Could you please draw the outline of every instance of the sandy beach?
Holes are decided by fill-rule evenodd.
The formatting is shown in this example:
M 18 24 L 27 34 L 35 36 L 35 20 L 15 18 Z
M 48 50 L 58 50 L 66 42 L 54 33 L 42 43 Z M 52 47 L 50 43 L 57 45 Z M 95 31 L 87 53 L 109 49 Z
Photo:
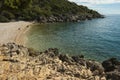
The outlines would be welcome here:
M 26 39 L 27 39 L 26 34 L 26 33 L 30 28 L 30 24 L 31 26 L 32 22 L 18 21 L 19 22 L 14 22 L 4 23 L 0 23 L 0 44 L 2 44 L 12 42 L 22 45 L 25 45 Z

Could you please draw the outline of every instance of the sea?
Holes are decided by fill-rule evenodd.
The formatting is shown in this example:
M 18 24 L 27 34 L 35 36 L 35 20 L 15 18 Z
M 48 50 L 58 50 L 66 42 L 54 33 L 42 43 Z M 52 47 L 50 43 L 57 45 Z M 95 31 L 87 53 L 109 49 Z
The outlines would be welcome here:
M 101 19 L 95 19 L 78 22 L 74 22 L 58 23 L 52 23 L 40 24 L 36 24 L 33 26 L 31 28 L 27 35 L 28 40 L 27 41 L 26 46 L 32 48 L 33 48 L 41 52 L 42 52 L 48 49 L 49 48 L 58 48 L 60 53 L 60 54 L 77 55 L 83 55 L 88 59 L 96 60 L 101 62 L 107 59 L 114 57 L 120 60 L 120 15 L 105 15 L 105 18 Z

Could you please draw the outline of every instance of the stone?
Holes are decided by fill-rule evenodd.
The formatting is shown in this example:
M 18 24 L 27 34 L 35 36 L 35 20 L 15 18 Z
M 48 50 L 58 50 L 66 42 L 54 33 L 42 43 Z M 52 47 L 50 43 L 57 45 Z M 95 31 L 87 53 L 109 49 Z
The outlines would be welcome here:
M 89 60 L 85 60 L 83 55 L 77 56 L 72 56 L 61 54 L 59 54 L 59 52 L 57 48 L 51 48 L 45 51 L 46 52 L 41 52 L 35 51 L 31 49 L 31 52 L 30 49 L 25 47 L 21 45 L 18 45 L 14 43 L 8 43 L 0 46 L 0 53 L 1 51 L 0 58 L 0 79 L 3 80 L 47 80 L 45 79 L 55 80 L 53 79 L 58 80 L 62 79 L 65 80 L 89 80 L 91 77 L 91 80 L 94 80 L 95 76 L 98 76 L 99 80 L 101 76 L 106 77 L 101 73 L 104 72 L 101 68 L 101 64 L 94 61 Z M 115 76 L 119 78 L 119 75 L 114 74 L 114 78 Z M 65 18 L 61 16 L 61 18 L 59 19 Z M 117 61 L 113 60 L 111 61 L 115 62 Z M 118 62 L 114 64 L 118 65 Z M 111 76 L 110 78 L 112 78 Z
M 112 59 L 109 59 L 105 61 L 104 60 L 102 64 L 105 69 L 106 72 L 113 71 L 118 67 L 116 66 L 120 66 L 120 62 L 115 58 L 110 58 Z
M 112 80 L 120 80 L 120 61 L 119 61 L 115 58 L 110 58 L 110 59 L 103 61 L 103 63 L 102 64 L 105 69 L 106 75 L 108 77 L 105 77 L 109 80 L 109 79 Z
M 115 72 L 108 72 L 107 75 L 107 79 L 114 80 L 120 80 L 120 72 L 119 72 L 113 71 Z
M 67 55 L 61 55 L 60 53 L 59 58 L 62 62 L 68 62 L 70 65 L 72 62 L 71 59 L 72 61 L 71 57 L 70 57 Z
M 77 73 L 73 75 L 75 76 L 73 77 L 78 77 L 79 79 L 80 75 L 81 74 Z

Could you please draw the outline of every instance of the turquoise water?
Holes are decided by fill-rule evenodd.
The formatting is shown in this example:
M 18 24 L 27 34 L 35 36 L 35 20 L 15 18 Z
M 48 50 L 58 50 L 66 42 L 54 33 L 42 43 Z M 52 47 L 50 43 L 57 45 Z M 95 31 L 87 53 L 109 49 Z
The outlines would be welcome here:
M 105 17 L 107 18 L 102 19 L 98 19 L 90 20 L 82 22 L 77 23 L 58 23 L 46 24 L 36 25 L 32 27 L 28 35 L 28 40 L 29 38 L 27 45 L 28 47 L 32 47 L 40 51 L 43 51 L 49 48 L 58 48 L 61 54 L 62 53 L 63 53 L 71 55 L 77 55 L 81 54 L 85 55 L 86 58 L 90 59 L 94 59 L 100 61 L 106 60 L 107 58 L 114 57 L 120 59 L 120 15 L 109 15 Z

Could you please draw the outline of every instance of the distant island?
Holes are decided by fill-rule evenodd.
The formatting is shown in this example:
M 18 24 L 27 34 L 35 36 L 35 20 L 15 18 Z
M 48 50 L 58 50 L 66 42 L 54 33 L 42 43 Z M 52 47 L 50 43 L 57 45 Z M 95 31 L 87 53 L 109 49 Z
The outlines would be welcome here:
M 44 23 L 47 22 L 77 22 L 88 19 L 89 20 L 91 20 L 93 18 L 103 18 L 104 16 L 99 13 L 98 12 L 91 9 L 88 9 L 86 6 L 78 5 L 77 4 L 73 2 L 69 2 L 68 0 L 1 0 L 0 3 L 0 22 L 18 21 L 20 20 L 29 21 L 35 21 Z

